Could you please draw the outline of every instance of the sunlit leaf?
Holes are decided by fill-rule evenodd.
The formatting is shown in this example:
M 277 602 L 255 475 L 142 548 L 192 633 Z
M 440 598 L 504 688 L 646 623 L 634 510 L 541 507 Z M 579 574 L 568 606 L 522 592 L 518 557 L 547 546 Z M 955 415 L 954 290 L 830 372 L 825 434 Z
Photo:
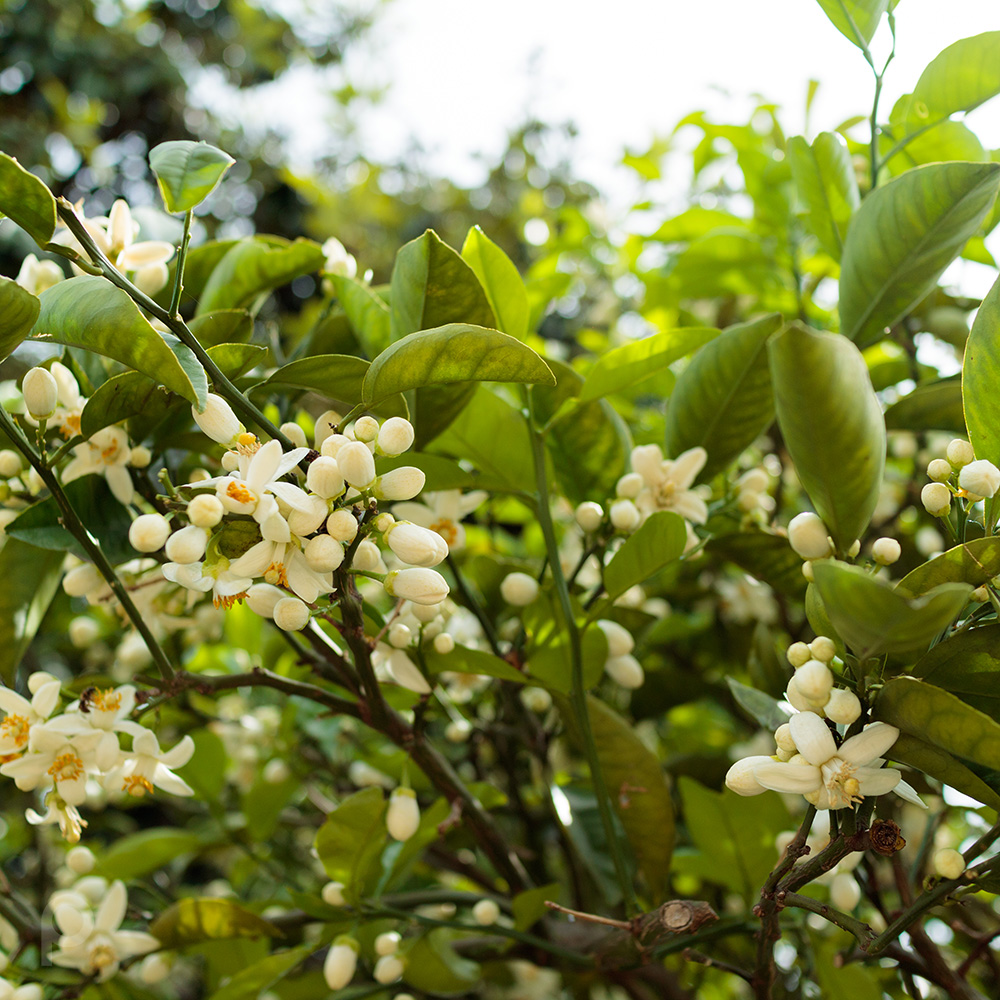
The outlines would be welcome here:
M 639 529 L 634 532 L 618 550 L 604 571 L 604 586 L 609 600 L 614 600 L 634 585 L 641 584 L 682 555 L 687 541 L 687 530 L 685 522 L 678 514 L 667 511 L 660 511 L 652 514 Z
M 201 203 L 214 189 L 228 170 L 236 161 L 225 152 L 207 143 L 187 140 L 175 140 L 162 143 L 154 147 L 149 154 L 150 167 L 157 178 L 159 189 L 167 211 L 177 213 L 186 212 Z
M 234 938 L 281 937 L 281 932 L 276 926 L 229 900 L 214 898 L 186 898 L 171 906 L 158 915 L 149 926 L 149 932 L 159 940 L 166 950 L 205 941 Z
M 4 153 L 0 153 L 0 213 L 8 217 L 25 231 L 39 246 L 44 247 L 51 239 L 55 229 L 57 214 L 54 196 L 40 179 L 22 167 L 16 159 Z
M 4 277 L 0 277 L 0 361 L 6 358 L 30 332 L 40 311 L 40 300 L 12 280 Z
M 1000 31 L 990 31 L 956 41 L 941 51 L 927 66 L 921 74 L 913 91 L 913 99 L 921 101 L 934 116 L 945 116 L 962 111 L 970 111 L 1000 93 Z
M 389 308 L 383 300 L 367 285 L 343 275 L 332 275 L 331 279 L 336 290 L 337 297 L 358 340 L 370 357 L 375 357 L 390 344 L 390 315 Z
M 916 736 L 902 732 L 886 755 L 892 760 L 921 771 L 943 783 L 995 809 L 1000 810 L 1000 794 L 984 782 L 977 774 L 951 754 Z
M 331 880 L 341 881 L 345 887 L 345 896 L 354 899 L 361 893 L 372 869 L 376 866 L 387 836 L 384 819 L 386 805 L 381 788 L 369 787 L 350 795 L 331 811 L 317 833 L 315 846 L 319 859 Z
M 976 539 L 954 547 L 914 569 L 897 583 L 897 590 L 913 596 L 918 596 L 941 584 L 948 583 L 965 583 L 977 588 L 1000 574 L 1000 537 L 993 536 Z
M 960 379 L 941 379 L 919 385 L 911 392 L 890 406 L 885 413 L 886 429 L 904 429 L 914 431 L 937 430 L 949 431 L 963 436 L 967 433 L 962 401 L 962 387 Z
M 1000 278 L 994 284 L 978 310 L 966 347 L 962 376 L 962 394 L 969 437 L 978 459 L 986 459 L 1000 465 L 1000 408 L 995 403 L 1000 397 L 1000 337 L 997 332 L 1000 328 Z
M 524 283 L 515 266 L 499 246 L 489 239 L 477 225 L 469 230 L 462 251 L 462 257 L 474 272 L 484 290 L 495 317 L 499 329 L 518 339 L 523 339 L 528 331 L 529 306 Z
M 891 7 L 890 0 L 818 0 L 820 6 L 837 29 L 850 41 L 860 48 L 870 42 L 876 31 L 883 14 Z
M 836 260 L 840 259 L 843 242 L 851 217 L 860 204 L 860 196 L 853 164 L 845 141 L 837 133 L 821 132 L 811 145 L 800 135 L 788 140 L 787 152 L 796 189 L 806 209 L 808 226 L 825 250 Z

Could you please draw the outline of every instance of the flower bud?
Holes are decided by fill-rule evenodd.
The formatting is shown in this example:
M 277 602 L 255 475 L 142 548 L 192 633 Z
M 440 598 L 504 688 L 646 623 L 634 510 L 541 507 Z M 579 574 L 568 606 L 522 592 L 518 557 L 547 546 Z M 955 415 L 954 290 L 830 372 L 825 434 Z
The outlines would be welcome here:
M 221 461 L 221 465 L 226 472 L 232 473 L 238 469 L 239 461 L 239 457 L 238 452 L 228 451 L 223 454 Z
M 966 464 L 959 473 L 959 486 L 968 493 L 977 495 L 981 497 L 992 497 L 1000 487 L 1000 470 L 991 462 L 987 460 L 979 460 Z
M 152 453 L 147 447 L 140 445 L 131 448 L 129 455 L 128 464 L 137 469 L 142 469 L 148 467 L 152 459 Z
M 634 472 L 621 476 L 616 484 L 616 495 L 618 498 L 635 499 L 644 486 L 644 479 L 639 473 Z
M 431 567 L 440 564 L 448 555 L 448 547 L 443 537 L 434 531 L 405 521 L 401 521 L 393 524 L 384 536 L 391 550 L 404 562 L 412 566 Z
M 351 542 L 356 537 L 358 529 L 357 519 L 349 509 L 339 509 L 330 514 L 326 522 L 326 529 L 330 536 L 339 541 L 346 544 Z
M 407 466 L 401 466 L 382 475 L 375 483 L 373 489 L 373 494 L 378 500 L 397 501 L 409 500 L 415 497 L 423 490 L 426 480 L 425 473 L 419 468 Z
M 621 499 L 612 504 L 609 513 L 611 523 L 616 530 L 626 533 L 632 532 L 639 526 L 641 515 L 633 502 L 628 499 Z
M 323 971 L 326 982 L 329 988 L 334 991 L 342 989 L 348 985 L 354 976 L 356 970 L 359 947 L 358 943 L 349 936 L 341 935 L 336 938 L 325 959 Z
M 420 811 L 415 792 L 408 788 L 397 788 L 391 793 L 386 814 L 386 826 L 390 836 L 399 841 L 405 841 L 414 835 L 420 825 Z
M 104 580 L 98 570 L 90 562 L 70 569 L 63 580 L 63 590 L 69 597 L 81 597 L 103 588 Z
M 825 703 L 833 687 L 833 676 L 826 664 L 818 660 L 810 660 L 797 670 L 794 678 L 797 689 L 809 701 L 820 703 Z
M 414 442 L 415 434 L 412 424 L 404 418 L 396 416 L 386 420 L 378 430 L 377 445 L 382 454 L 392 457 L 399 455 L 408 450 Z
M 281 600 L 287 598 L 287 592 L 273 585 L 265 583 L 251 585 L 246 594 L 246 602 L 251 611 L 263 618 L 273 618 L 275 606 Z
M 4 449 L 0 451 L 0 477 L 7 478 L 11 478 L 19 475 L 22 469 L 22 461 L 19 453 L 11 449 Z
M 946 485 L 934 482 L 926 484 L 921 491 L 921 501 L 926 511 L 934 517 L 946 517 L 950 513 L 952 494 Z
M 328 438 L 336 432 L 336 428 L 342 419 L 340 414 L 336 411 L 332 410 L 326 410 L 316 421 L 314 431 L 314 440 L 315 448 L 325 454 L 327 453 L 322 451 L 322 446 Z
M 845 873 L 839 873 L 833 877 L 830 886 L 830 900 L 834 907 L 844 912 L 850 913 L 856 908 L 861 898 L 861 890 L 853 875 Z
M 321 897 L 328 906 L 339 907 L 345 905 L 345 900 L 343 895 L 344 883 L 336 881 L 332 881 L 325 884 L 321 891 Z
M 308 444 L 305 432 L 301 426 L 295 422 L 290 421 L 281 424 L 279 428 L 280 432 L 289 440 L 293 447 L 307 447 Z
M 374 979 L 381 984 L 390 984 L 400 979 L 404 971 L 405 967 L 403 960 L 396 954 L 382 956 L 377 961 L 372 974 Z
M 381 554 L 376 544 L 369 539 L 365 539 L 360 542 L 355 550 L 352 561 L 352 567 L 363 572 L 375 572 L 381 564 Z
M 58 386 L 54 377 L 44 368 L 34 367 L 25 374 L 22 383 L 22 393 L 28 414 L 36 421 L 46 420 L 53 415 L 58 401 Z
M 303 550 L 303 554 L 307 563 L 312 570 L 319 573 L 329 573 L 339 568 L 344 558 L 344 550 L 343 545 L 328 535 L 318 535 L 308 541 Z
M 356 440 L 367 444 L 377 439 L 379 432 L 379 423 L 374 417 L 366 415 L 357 419 L 354 424 L 353 429 L 354 435 Z
M 183 564 L 189 564 L 199 561 L 205 553 L 208 538 L 208 534 L 205 529 L 190 525 L 174 533 L 167 539 L 165 551 L 168 559 L 172 562 Z
M 215 494 L 197 494 L 187 505 L 186 514 L 191 524 L 201 528 L 212 528 L 219 524 L 224 516 L 225 510 L 221 502 Z
M 799 711 L 810 711 L 820 715 L 823 706 L 805 696 L 800 690 L 797 683 L 797 673 L 789 680 L 785 694 L 786 700 L 795 708 Z
M 600 505 L 592 501 L 587 501 L 578 505 L 575 511 L 575 519 L 582 530 L 588 533 L 592 533 L 598 530 L 603 520 L 604 512 Z
M 744 758 L 735 762 L 728 771 L 725 780 L 726 786 L 735 793 L 742 796 L 752 796 L 760 794 L 767 790 L 758 783 L 753 774 L 753 768 L 758 764 L 774 762 L 772 757 L 759 755 Z
M 320 452 L 321 456 L 335 458 L 343 446 L 350 443 L 352 439 L 343 434 L 336 433 L 332 433 L 326 437 L 318 448 Z
M 446 655 L 452 652 L 455 647 L 455 641 L 452 635 L 446 632 L 442 632 L 436 636 L 433 641 L 433 646 L 436 652 L 442 655 Z
M 802 512 L 792 519 L 788 527 L 788 535 L 791 546 L 798 555 L 805 560 L 821 559 L 830 555 L 832 550 L 826 525 L 814 512 Z
M 633 635 L 624 627 L 613 620 L 602 619 L 595 622 L 604 634 L 607 641 L 609 657 L 619 657 L 632 653 L 635 644 Z
M 861 715 L 861 705 L 859 700 L 853 692 L 845 688 L 836 688 L 831 690 L 824 708 L 824 712 L 829 720 L 838 725 L 849 725 L 856 721 Z
M 505 577 L 500 585 L 500 593 L 505 602 L 516 607 L 526 606 L 536 599 L 539 592 L 539 584 L 535 579 L 527 574 L 519 572 L 512 572 Z
M 901 547 L 899 542 L 895 539 L 888 537 L 880 537 L 873 543 L 872 550 L 872 555 L 875 562 L 879 564 L 888 566 L 898 561 L 901 555 Z
M 974 449 L 970 443 L 962 439 L 953 439 L 948 445 L 946 451 L 946 457 L 949 463 L 956 469 L 960 469 L 975 460 Z
M 796 642 L 789 646 L 786 652 L 786 657 L 789 663 L 795 668 L 800 667 L 811 658 L 810 646 L 803 642 Z
M 937 874 L 946 879 L 960 879 L 966 868 L 964 856 L 958 851 L 953 849 L 943 849 L 937 851 L 934 856 L 934 869 Z
M 527 687 L 522 689 L 520 697 L 523 704 L 531 711 L 540 714 L 546 712 L 551 708 L 552 702 L 551 696 L 549 692 L 543 688 L 535 687 Z
M 133 521 L 129 529 L 129 541 L 133 548 L 140 552 L 147 553 L 155 552 L 163 547 L 171 533 L 171 528 L 165 517 L 158 513 L 142 514 Z
M 298 631 L 304 628 L 309 621 L 310 613 L 308 606 L 301 600 L 295 597 L 285 597 L 275 603 L 273 611 L 273 620 L 278 627 L 285 631 Z
M 928 477 L 933 481 L 943 483 L 948 481 L 953 473 L 952 465 L 944 459 L 934 459 L 928 464 L 926 472 Z
M 440 603 L 448 596 L 449 588 L 442 575 L 430 568 L 415 567 L 391 572 L 385 577 L 384 586 L 390 596 L 404 598 L 418 604 L 429 605 Z
M 981 604 L 990 600 L 989 590 L 986 585 L 981 585 L 974 590 L 970 596 L 970 600 L 974 601 Z
M 376 954 L 381 957 L 394 954 L 398 951 L 401 940 L 400 934 L 394 931 L 389 931 L 378 935 L 374 942 L 374 949 Z
M 67 853 L 65 861 L 68 868 L 77 875 L 85 875 L 90 873 L 96 865 L 96 859 L 90 849 L 84 846 L 78 846 L 73 848 Z
M 396 522 L 394 517 L 391 513 L 383 512 L 376 517 L 372 523 L 376 531 L 383 533 L 387 532 Z
M 365 443 L 354 441 L 341 447 L 335 460 L 344 479 L 349 485 L 358 489 L 366 489 L 373 483 L 376 475 L 374 461 L 372 454 Z
M 240 434 L 242 427 L 237 416 L 228 403 L 221 396 L 209 392 L 205 409 L 200 412 L 192 405 L 192 415 L 194 420 L 203 433 L 217 443 L 228 445 Z
M 306 498 L 305 505 L 307 509 L 303 510 L 293 508 L 289 513 L 286 519 L 290 530 L 300 537 L 307 536 L 318 530 L 326 518 L 328 510 L 328 502 L 321 497 L 310 494 Z
M 411 629 L 405 623 L 396 621 L 390 627 L 387 636 L 388 641 L 390 645 L 397 649 L 403 649 L 409 646 L 412 640 L 413 635 Z
M 171 963 L 160 953 L 145 956 L 139 966 L 139 979 L 146 985 L 155 985 L 164 981 L 171 974 Z
M 265 782 L 269 784 L 280 784 L 288 780 L 291 776 L 291 770 L 286 762 L 280 758 L 274 758 L 267 763 L 262 773 L 262 777 Z
M 645 678 L 643 669 L 636 658 L 630 654 L 626 654 L 609 658 L 605 664 L 605 672 L 617 683 L 626 689 L 633 690 L 642 686 Z
M 444 734 L 447 741 L 457 745 L 466 742 L 471 734 L 472 728 L 471 724 L 463 718 L 449 723 L 445 730 Z
M 500 915 L 500 908 L 495 900 L 488 898 L 482 898 L 472 907 L 472 915 L 477 924 L 484 926 L 490 926 L 496 923 Z
M 324 499 L 330 499 L 338 497 L 344 492 L 345 487 L 344 478 L 337 460 L 333 458 L 321 456 L 313 461 L 309 466 L 306 478 L 306 486 L 309 491 Z
M 99 625 L 94 619 L 87 616 L 80 616 L 71 620 L 68 627 L 69 638 L 73 646 L 78 649 L 88 649 L 100 637 L 101 629 Z
M 819 636 L 807 646 L 812 658 L 828 664 L 832 661 L 836 654 L 836 646 L 831 638 L 824 636 Z

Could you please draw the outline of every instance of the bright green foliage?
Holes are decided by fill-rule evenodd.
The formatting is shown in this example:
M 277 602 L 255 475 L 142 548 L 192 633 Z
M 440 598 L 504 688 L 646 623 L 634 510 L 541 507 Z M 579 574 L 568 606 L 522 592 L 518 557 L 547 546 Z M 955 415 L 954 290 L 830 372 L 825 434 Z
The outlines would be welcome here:
M 178 213 L 190 211 L 202 202 L 217 186 L 226 172 L 236 161 L 226 153 L 208 143 L 177 140 L 162 143 L 152 149 L 149 154 L 150 166 L 156 176 L 161 195 L 168 211 Z
M 1000 412 L 995 404 L 1000 390 L 1000 338 L 996 335 L 1000 325 L 1000 280 L 997 280 L 980 306 L 968 340 L 962 371 L 962 396 L 970 441 L 974 447 L 977 457 L 1000 463 Z
M 0 360 L 7 357 L 16 346 L 30 333 L 40 310 L 40 304 L 37 298 L 10 279 L 0 278 Z
M 663 511 L 653 514 L 617 552 L 604 572 L 604 585 L 609 599 L 613 600 L 634 585 L 649 578 L 680 556 L 684 549 L 687 538 L 683 519 L 671 512 Z
M 957 435 L 964 435 L 966 431 L 966 418 L 962 403 L 962 386 L 959 380 L 954 378 L 927 382 L 918 386 L 910 393 L 886 409 L 885 422 L 887 430 L 940 430 L 949 431 Z
M 462 257 L 475 273 L 487 296 L 499 329 L 519 339 L 524 339 L 528 331 L 528 318 L 529 310 L 526 290 L 516 267 L 499 246 L 489 239 L 477 225 L 470 229 L 462 249 Z
M 897 582 L 896 589 L 912 596 L 919 596 L 944 583 L 966 583 L 976 588 L 1000 574 L 1000 537 L 991 537 L 975 539 L 954 547 L 932 560 L 919 566 Z
M 51 239 L 56 225 L 56 203 L 52 194 L 43 182 L 26 170 L 13 157 L 0 152 L 0 217 L 5 215 L 22 228 L 43 248 Z
M 192 898 L 182 900 L 160 914 L 150 925 L 150 931 L 162 944 L 164 948 L 174 948 L 204 941 L 238 938 L 280 937 L 281 933 L 277 927 L 246 909 L 228 900 L 208 898 Z
M 359 898 L 373 877 L 386 837 L 384 818 L 386 807 L 381 788 L 367 788 L 348 797 L 328 815 L 326 821 L 317 833 L 315 847 L 320 860 L 331 879 L 344 883 L 348 898 Z
M 943 49 L 928 65 L 921 74 L 913 91 L 913 98 L 926 106 L 926 117 L 932 118 L 970 111 L 1000 93 L 1000 31 L 991 31 L 957 41 Z
M 893 6 L 889 0 L 818 0 L 819 4 L 837 29 L 854 44 L 861 48 L 865 48 L 874 35 L 883 14 Z

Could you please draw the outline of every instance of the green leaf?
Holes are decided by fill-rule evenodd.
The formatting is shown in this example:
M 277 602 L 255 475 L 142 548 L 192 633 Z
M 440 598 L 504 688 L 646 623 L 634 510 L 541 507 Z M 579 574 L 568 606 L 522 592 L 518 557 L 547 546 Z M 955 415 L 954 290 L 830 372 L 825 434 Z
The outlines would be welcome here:
M 524 891 L 514 896 L 511 902 L 511 908 L 514 920 L 514 929 L 520 931 L 527 931 L 551 911 L 545 904 L 546 900 L 554 901 L 560 894 L 560 883 L 551 883 L 546 885 Z
M 919 679 L 904 676 L 890 679 L 881 690 L 874 704 L 874 714 L 879 720 L 887 722 L 904 732 L 951 754 L 974 771 L 982 770 L 981 778 L 995 791 L 1000 791 L 996 767 L 1000 757 L 1000 724 L 953 694 Z M 891 749 L 886 756 L 893 758 Z
M 748 904 L 758 898 L 762 884 L 778 860 L 775 842 L 777 834 L 793 825 L 787 810 L 777 795 L 742 797 L 725 788 L 721 794 L 711 791 L 693 779 L 682 775 L 679 780 L 684 819 L 691 838 L 700 853 L 697 857 L 685 859 L 684 870 L 740 894 Z M 675 867 L 680 867 L 680 857 L 675 860 Z
M 652 514 L 639 529 L 634 532 L 618 550 L 604 571 L 604 584 L 608 600 L 613 601 L 633 586 L 644 582 L 683 554 L 687 541 L 686 523 L 678 514 L 667 511 L 659 511 Z
M 412 411 L 411 422 L 415 429 L 415 448 L 424 449 L 448 428 L 477 395 L 477 385 L 473 381 L 440 386 L 430 386 L 418 389 L 411 395 L 412 403 Z
M 38 316 L 41 306 L 38 298 L 9 278 L 0 276 L 0 361 L 4 360 L 29 334 Z
M 512 337 L 498 331 L 460 323 L 456 323 L 413 333 L 393 343 L 373 361 L 364 379 L 363 394 L 366 402 L 375 402 L 393 394 L 426 386 L 475 381 L 486 381 L 555 384 L 555 378 L 541 357 L 529 347 Z
M 825 250 L 836 260 L 840 259 L 844 240 L 851 217 L 861 203 L 854 167 L 845 140 L 837 133 L 823 132 L 818 135 L 811 145 L 800 135 L 789 139 L 786 150 L 797 192 L 805 207 L 808 227 Z
M 941 51 L 922 72 L 913 91 L 913 98 L 920 101 L 936 116 L 947 116 L 957 112 L 970 111 L 1000 93 L 1000 31 L 990 31 L 956 41 Z
M 828 528 L 839 551 L 846 551 L 867 527 L 878 500 L 885 460 L 885 430 L 881 407 L 873 391 L 866 366 L 859 350 L 842 336 L 811 331 L 798 324 L 791 324 L 770 342 L 769 351 L 778 423 L 801 481 L 816 510 Z
M 207 348 L 222 344 L 242 343 L 250 339 L 253 332 L 253 319 L 247 311 L 238 309 L 224 309 L 198 316 L 189 321 L 188 326 L 198 341 Z
M 842 934 L 832 937 L 822 937 L 818 934 L 811 934 L 815 959 L 814 970 L 823 1000 L 882 1000 L 884 995 L 879 983 L 878 973 L 873 969 L 855 965 L 847 965 L 840 958 L 839 953 L 848 946 L 848 935 Z
M 814 562 L 815 584 L 824 606 L 837 632 L 861 659 L 884 653 L 911 653 L 928 646 L 944 628 L 950 624 L 964 607 L 973 588 L 966 584 L 947 583 L 934 587 L 921 596 L 911 599 L 888 584 L 871 576 L 862 568 L 831 560 Z
M 161 913 L 149 926 L 149 932 L 159 940 L 164 949 L 172 949 L 205 941 L 236 938 L 277 937 L 283 936 L 279 928 L 251 912 L 228 900 L 213 898 L 187 898 L 173 905 Z
M 958 378 L 948 378 L 922 384 L 890 406 L 885 413 L 886 429 L 904 429 L 914 431 L 941 430 L 966 435 L 966 424 L 962 399 L 962 384 Z
M 915 736 L 901 733 L 887 755 L 894 761 L 921 771 L 994 809 L 1000 810 L 1000 794 L 988 785 L 974 772 L 951 754 Z
M 928 164 L 912 169 L 870 193 L 853 217 L 844 243 L 840 289 L 841 332 L 863 347 L 882 338 L 885 330 L 906 315 L 933 287 L 946 267 L 960 254 L 967 241 L 976 234 L 995 197 L 1000 179 L 1000 163 L 950 163 Z
M 713 537 L 707 544 L 707 550 L 735 564 L 756 578 L 766 583 L 781 594 L 800 599 L 804 594 L 807 584 L 802 572 L 802 560 L 791 547 L 786 537 L 770 534 L 763 531 L 750 530 Z
M 456 645 L 450 653 L 442 654 L 435 651 L 432 646 L 424 648 L 421 655 L 429 673 L 435 675 L 445 672 L 453 672 L 489 676 L 521 684 L 527 683 L 528 677 L 505 660 L 490 653 L 462 646 Z
M 276 952 L 238 972 L 226 984 L 211 995 L 210 1000 L 253 1000 L 267 993 L 273 986 L 290 973 L 316 949 L 311 943 L 294 948 Z
M 682 358 L 687 356 L 718 336 L 719 330 L 707 327 L 689 327 L 664 331 L 617 347 L 600 356 L 588 372 L 579 396 L 581 403 L 600 398 L 638 385 Z
M 63 553 L 42 549 L 13 537 L 9 537 L 0 551 L 0 576 L 5 582 L 0 591 L 0 679 L 8 686 L 12 686 L 17 668 L 35 635 L 48 608 L 58 589 L 62 573 Z
M 484 290 L 500 330 L 522 341 L 528 332 L 529 307 L 526 289 L 517 268 L 500 247 L 490 240 L 478 225 L 469 230 L 462 251 L 462 257 L 474 272 Z
M 740 706 L 765 729 L 774 730 L 788 721 L 789 715 L 781 709 L 777 700 L 764 692 L 744 684 L 731 677 L 727 677 L 726 681 L 734 698 Z
M 445 928 L 438 928 L 417 939 L 406 953 L 406 964 L 402 979 L 420 993 L 434 996 L 459 997 L 470 995 L 470 990 L 481 977 L 480 967 L 477 963 L 460 957 L 451 946 L 451 941 L 457 936 Z
M 41 310 L 32 332 L 33 337 L 87 349 L 120 362 L 204 408 L 209 385 L 204 371 L 189 349 L 179 344 L 173 351 L 165 338 L 155 331 L 126 293 L 102 277 L 82 276 L 65 280 L 44 291 L 40 296 Z
M 212 272 L 205 285 L 197 310 L 198 316 L 222 309 L 249 308 L 260 297 L 300 276 L 317 271 L 323 266 L 325 258 L 320 246 L 314 242 L 300 238 L 292 242 L 277 237 L 259 235 L 241 240 L 229 248 Z
M 376 470 L 380 476 L 391 470 L 404 466 L 420 468 L 425 474 L 424 492 L 473 488 L 476 484 L 476 477 L 471 473 L 465 471 L 458 463 L 434 454 L 409 451 L 401 455 L 392 457 L 381 456 L 376 459 Z
M 359 342 L 370 357 L 375 357 L 390 344 L 390 316 L 389 307 L 369 286 L 343 275 L 332 275 L 331 279 L 336 290 L 337 297 Z
M 572 685 L 573 663 L 572 646 L 562 613 L 553 594 L 545 591 L 534 603 L 522 610 L 521 619 L 529 638 L 525 652 L 530 679 L 538 685 L 568 696 Z M 590 688 L 601 679 L 608 656 L 607 640 L 600 628 L 592 624 L 588 628 L 584 621 L 577 620 L 577 626 L 581 631 L 581 659 L 584 688 Z
M 384 821 L 386 805 L 381 788 L 369 787 L 355 793 L 343 800 L 329 815 L 317 833 L 315 845 L 319 858 L 331 880 L 341 881 L 345 887 L 345 896 L 352 901 L 360 895 L 372 871 L 376 866 L 387 836 Z
M 209 729 L 201 728 L 194 731 L 192 736 L 195 746 L 194 754 L 188 763 L 177 770 L 177 774 L 193 788 L 196 798 L 205 802 L 215 803 L 219 800 L 226 783 L 226 771 L 228 759 L 225 747 L 220 737 Z
M 837 29 L 850 41 L 861 49 L 872 40 L 883 14 L 891 7 L 890 0 L 817 0 L 820 6 Z M 864 43 L 864 46 L 859 39 L 859 34 Z
M 1000 463 L 1000 408 L 995 404 L 1000 395 L 1000 336 L 996 335 L 1000 327 L 1000 278 L 994 284 L 980 306 L 966 345 L 962 376 L 962 394 L 969 437 L 978 459 L 986 459 L 996 464 Z
M 213 191 L 227 171 L 236 161 L 225 152 L 207 143 L 187 140 L 162 142 L 149 152 L 150 167 L 156 176 L 160 192 L 168 212 L 183 213 L 192 209 L 202 202 Z
M 914 569 L 896 584 L 896 589 L 911 596 L 917 596 L 925 593 L 934 587 L 946 583 L 965 583 L 977 588 L 1000 574 L 1000 537 L 993 536 L 976 539 L 954 547 Z
M 991 624 L 959 632 L 930 649 L 912 668 L 913 675 L 938 687 L 949 691 L 995 719 L 1000 721 L 1000 624 Z
M 127 881 L 146 875 L 161 868 L 169 862 L 182 855 L 197 852 L 204 844 L 202 837 L 191 831 L 165 827 L 158 827 L 144 830 L 115 840 L 107 851 L 101 854 L 98 867 L 100 872 L 110 878 L 118 878 Z
M 666 442 L 668 454 L 675 457 L 694 446 L 703 446 L 708 453 L 708 459 L 698 479 L 707 480 L 728 466 L 772 422 L 774 413 L 770 374 L 765 346 L 767 340 L 781 324 L 781 316 L 773 314 L 755 321 L 730 327 L 701 349 L 679 377 L 668 405 L 666 420 Z
M 48 187 L 37 177 L 22 167 L 16 159 L 4 153 L 0 153 L 0 212 L 19 226 L 42 248 L 51 241 L 56 225 L 57 215 L 55 199 Z
M 496 327 L 496 319 L 485 292 L 474 272 L 458 253 L 446 244 L 430 229 L 407 244 L 398 251 L 391 279 L 391 340 L 395 341 L 417 331 L 431 329 L 454 323 L 468 324 L 488 328 Z

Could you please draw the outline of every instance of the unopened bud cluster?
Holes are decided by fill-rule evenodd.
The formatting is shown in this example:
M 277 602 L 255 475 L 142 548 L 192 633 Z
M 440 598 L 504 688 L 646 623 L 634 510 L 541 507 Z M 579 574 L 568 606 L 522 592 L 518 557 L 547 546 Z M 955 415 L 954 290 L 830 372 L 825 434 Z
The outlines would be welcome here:
M 925 509 L 931 516 L 944 518 L 950 515 L 952 498 L 961 498 L 972 504 L 994 496 L 1000 488 L 1000 470 L 990 461 L 983 459 L 977 460 L 971 444 L 963 439 L 954 439 L 947 446 L 945 459 L 934 459 L 928 464 L 927 475 L 931 481 L 921 489 L 921 501 Z
M 788 649 L 786 655 L 795 672 L 789 681 L 786 691 L 786 699 L 797 711 L 810 711 L 839 725 L 848 725 L 857 719 L 861 712 L 860 701 L 854 693 L 845 688 L 834 687 L 835 677 L 830 665 L 836 656 L 836 645 L 829 637 L 819 636 L 810 643 L 800 642 L 793 643 Z M 780 758 L 783 751 L 779 741 L 778 752 Z

